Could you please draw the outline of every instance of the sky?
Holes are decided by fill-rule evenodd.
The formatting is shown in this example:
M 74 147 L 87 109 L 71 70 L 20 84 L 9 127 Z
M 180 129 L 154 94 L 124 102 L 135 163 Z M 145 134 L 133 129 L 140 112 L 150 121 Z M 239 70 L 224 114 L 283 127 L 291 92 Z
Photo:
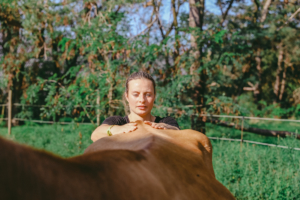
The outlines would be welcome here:
M 152 11 L 152 8 L 147 8 L 141 9 L 139 6 L 139 9 L 135 8 L 128 12 L 136 13 L 138 14 L 130 14 L 131 35 L 135 35 L 141 33 L 146 27 L 146 22 L 141 21 L 140 19 L 143 18 L 148 20 L 148 22 Z M 160 19 L 161 19 L 165 22 L 170 22 L 172 21 L 171 0 L 162 0 L 163 4 L 160 9 Z M 220 7 L 216 6 L 216 1 L 218 0 L 206 0 L 205 3 L 205 10 L 218 15 L 221 15 Z M 189 6 L 188 2 L 186 2 L 181 6 L 180 11 L 189 12 Z M 251 4 L 251 0 L 244 0 L 245 5 L 246 4 Z M 234 2 L 233 7 L 235 4 Z

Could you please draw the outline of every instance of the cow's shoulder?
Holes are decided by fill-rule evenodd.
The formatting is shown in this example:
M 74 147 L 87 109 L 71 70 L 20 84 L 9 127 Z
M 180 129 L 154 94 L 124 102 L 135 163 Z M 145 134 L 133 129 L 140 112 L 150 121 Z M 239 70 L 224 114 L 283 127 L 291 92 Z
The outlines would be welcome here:
M 187 130 L 183 130 L 185 131 L 184 134 L 186 135 L 190 135 L 199 143 L 210 153 L 212 152 L 212 145 L 208 137 L 204 134 L 200 132 L 193 130 L 189 129 Z
M 171 130 L 165 131 L 165 135 L 166 134 L 174 139 L 177 143 L 181 145 L 188 146 L 202 150 L 203 150 L 203 147 L 207 153 L 211 154 L 212 152 L 212 146 L 210 141 L 208 137 L 204 134 L 200 132 L 194 130 L 188 129 L 184 129 L 186 130 L 181 130 L 175 131 Z

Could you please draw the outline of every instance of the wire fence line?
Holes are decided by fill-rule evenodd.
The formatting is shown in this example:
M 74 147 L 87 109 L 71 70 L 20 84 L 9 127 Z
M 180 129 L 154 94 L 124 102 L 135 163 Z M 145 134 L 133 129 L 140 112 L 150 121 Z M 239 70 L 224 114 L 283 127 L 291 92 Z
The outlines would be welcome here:
M 252 119 L 270 121 L 292 122 L 300 122 L 300 120 L 288 119 L 265 118 L 261 117 L 255 117 L 241 116 L 225 115 L 205 114 L 201 114 L 197 116 L 203 116 L 213 118 L 227 118 L 238 119 L 242 119 L 242 125 L 245 119 Z M 208 137 L 213 140 L 218 140 L 235 141 L 243 143 L 243 142 L 248 143 L 267 146 L 272 146 L 280 148 L 289 148 L 291 147 L 272 144 L 258 142 L 247 140 L 243 140 L 243 127 L 241 130 L 241 139 L 220 138 L 216 137 Z M 69 122 L 59 122 L 51 121 L 35 120 L 31 119 L 13 118 L 14 119 L 13 120 L 22 121 L 28 121 L 37 123 L 52 124 L 76 124 L 89 125 L 94 123 L 74 122 L 75 121 Z M 32 105 L 16 103 L 12 104 L 11 101 L 9 105 L 9 103 L 5 104 L 0 104 L 0 106 L 6 106 L 8 107 L 14 105 L 14 106 L 39 107 L 48 107 L 44 105 Z M 6 118 L 0 118 L 0 122 L 3 121 L 11 121 L 12 119 Z M 96 107 L 100 105 L 95 106 L 91 105 L 84 106 L 87 107 L 98 108 Z M 291 148 L 295 150 L 300 150 L 300 148 Z M 188 105 L 187 107 L 192 107 Z M 79 106 L 74 106 L 77 107 L 81 107 Z M 10 135 L 10 131 L 9 129 L 9 133 Z
M 239 142 L 245 143 L 249 143 L 266 146 L 281 148 L 287 149 L 291 149 L 295 150 L 300 151 L 300 148 L 293 148 L 286 146 L 271 144 L 267 143 L 263 143 L 254 141 L 239 139 L 222 138 L 216 137 L 208 137 L 209 139 L 216 140 L 234 141 Z M 18 118 L 14 118 L 15 120 L 24 121 L 29 121 L 37 123 L 54 124 L 54 123 L 63 124 L 77 124 L 86 125 L 90 125 L 93 123 L 68 122 L 58 122 L 50 121 L 34 120 L 30 120 Z M 8 118 L 0 118 L 0 122 L 2 120 L 8 120 Z M 223 117 L 222 115 L 218 117 Z
M 272 121 L 276 121 L 293 122 L 299 122 L 300 124 L 300 120 L 287 119 L 283 119 L 269 118 L 256 117 L 240 116 L 224 115 L 217 115 L 203 114 L 199 115 L 202 116 L 210 117 L 223 118 L 230 118 L 247 119 L 254 119 L 261 120 Z
M 255 119 L 260 120 L 273 121 L 290 122 L 296 122 L 300 123 L 300 120 L 282 119 L 270 118 L 252 117 L 239 116 L 223 115 L 206 115 L 202 114 L 198 116 L 202 116 L 210 117 L 221 118 L 230 118 L 247 119 Z M 40 123 L 59 123 L 61 122 L 49 121 L 36 120 L 26 119 L 18 118 L 14 118 L 15 120 L 24 121 L 34 121 Z M 7 118 L 0 118 L 0 119 L 4 120 L 6 119 L 7 121 Z M 84 124 L 93 124 L 91 123 L 81 123 Z M 77 123 L 76 121 L 75 123 Z
M 42 105 L 37 105 L 25 104 L 15 103 L 11 105 L 17 106 L 32 107 L 50 107 L 52 106 Z M 86 107 L 97 108 L 97 106 L 89 105 L 84 106 Z M 7 104 L 0 104 L 0 106 L 7 106 Z M 74 108 L 80 107 L 82 107 L 78 105 L 73 107 L 76 107 Z M 65 107 L 67 106 L 62 106 Z
M 64 124 L 78 124 L 91 125 L 92 123 L 76 122 L 59 122 L 51 121 L 35 120 L 27 119 L 17 118 L 13 118 L 14 120 L 21 121 L 29 121 L 37 123 L 53 124 L 55 123 Z M 9 119 L 7 118 L 0 118 L 0 120 L 8 121 L 7 120 Z
M 243 119 L 253 119 L 269 121 L 273 121 L 290 122 L 296 122 L 300 123 L 300 120 L 288 119 L 284 119 L 270 118 L 258 117 L 240 116 L 228 115 L 224 115 L 206 114 L 200 114 L 199 116 L 213 117 L 218 118 L 226 118 Z M 25 104 L 15 103 L 11 105 L 13 105 L 17 106 L 36 107 L 47 107 L 49 106 L 43 105 L 31 105 Z M 97 106 L 89 105 L 84 106 L 86 107 L 97 108 Z M 7 104 L 0 104 L 0 106 L 7 106 Z M 48 121 L 50 123 L 56 123 L 53 121 Z M 188 107 L 192 107 L 189 105 L 185 106 Z M 81 107 L 79 106 L 73 106 L 76 107 Z M 40 120 L 36 120 L 34 121 L 38 121 Z M 19 117 L 18 120 L 20 120 Z M 42 121 L 45 122 L 47 122 L 46 121 Z M 26 119 L 21 119 L 24 120 Z M 86 123 L 89 124 L 91 123 Z
M 239 139 L 222 138 L 216 137 L 208 137 L 209 139 L 214 140 L 234 141 L 239 142 L 255 144 L 260 145 L 274 147 L 287 149 L 291 149 L 295 150 L 300 151 L 300 148 L 293 148 L 286 146 L 271 144 L 267 143 L 263 143 L 254 141 Z M 67 124 L 80 124 L 89 125 L 93 123 L 85 123 L 67 122 L 53 122 L 49 121 L 35 120 L 29 120 L 17 118 L 15 118 L 15 120 L 24 121 L 29 121 L 39 123 L 54 124 L 52 123 Z M 6 118 L 0 118 L 0 120 L 9 120 Z
M 278 147 L 278 148 L 291 149 L 295 150 L 300 151 L 300 148 L 293 148 L 286 146 L 271 144 L 267 143 L 263 143 L 254 141 L 247 140 L 237 139 L 224 138 L 212 137 L 208 137 L 209 139 L 216 140 L 234 141 L 241 142 L 256 144 L 265 146 Z
M 32 107 L 52 107 L 49 105 L 50 106 L 44 105 L 36 105 L 26 104 L 14 103 L 11 105 L 17 106 Z M 202 105 L 185 105 L 184 107 L 190 108 L 197 107 L 202 107 Z M 98 106 L 100 105 L 94 106 L 96 105 L 85 105 L 85 107 L 94 108 L 100 107 Z M 72 106 L 75 108 L 81 107 L 83 106 L 75 105 L 77 106 Z M 7 106 L 7 104 L 0 104 L 0 106 Z M 67 106 L 63 106 L 61 107 L 65 107 Z M 119 108 L 118 106 L 117 108 Z

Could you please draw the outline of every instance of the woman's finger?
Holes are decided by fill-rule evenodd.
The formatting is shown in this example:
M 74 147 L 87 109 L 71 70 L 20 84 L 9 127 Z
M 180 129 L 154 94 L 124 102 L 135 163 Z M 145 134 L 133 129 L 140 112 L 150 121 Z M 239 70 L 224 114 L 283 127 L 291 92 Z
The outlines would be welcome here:
M 137 126 L 137 123 L 129 123 L 129 125 L 133 126 Z
M 152 122 L 148 121 L 144 121 L 145 124 L 152 125 Z
M 132 132 L 136 130 L 138 128 L 136 127 L 132 127 L 134 128 L 130 129 L 130 132 Z

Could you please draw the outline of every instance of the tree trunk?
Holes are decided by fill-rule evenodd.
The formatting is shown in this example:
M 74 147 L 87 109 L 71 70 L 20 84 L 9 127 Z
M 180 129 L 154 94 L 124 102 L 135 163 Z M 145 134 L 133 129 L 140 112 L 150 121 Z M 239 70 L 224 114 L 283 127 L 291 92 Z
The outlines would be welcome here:
M 203 24 L 204 10 L 204 4 L 205 0 L 189 0 L 189 9 L 190 7 L 189 16 L 189 27 L 194 28 L 198 28 L 202 31 Z M 196 35 L 192 33 L 191 36 L 191 46 L 194 50 L 194 54 L 196 60 L 197 59 L 202 55 L 200 55 L 201 47 L 198 47 L 198 46 L 196 42 L 197 37 Z M 192 66 L 191 69 L 190 73 L 193 74 L 194 71 L 196 66 Z
M 175 32 L 175 48 L 176 50 L 175 55 L 175 59 L 179 54 L 179 40 L 178 35 L 179 33 L 178 28 L 177 15 L 178 13 L 176 11 L 176 7 L 175 0 L 171 0 L 172 7 L 173 21 Z
M 290 60 L 289 59 L 289 55 L 288 57 L 287 53 L 285 53 L 285 57 L 284 68 L 282 76 L 281 87 L 280 91 L 279 100 L 281 101 L 285 90 L 286 80 L 286 74 L 287 68 L 289 64 Z
M 261 22 L 262 24 L 265 20 L 268 12 L 268 10 L 271 4 L 272 0 L 267 0 L 264 5 L 262 12 Z
M 12 94 L 13 94 L 12 98 L 12 102 L 13 104 L 18 103 L 20 103 L 21 96 L 23 95 L 23 90 L 26 89 L 22 87 L 24 87 L 24 77 L 23 73 L 17 73 L 19 74 L 13 73 L 14 75 L 13 81 Z M 12 105 L 12 118 L 13 118 L 18 114 L 20 110 L 18 109 L 19 107 Z M 25 62 L 23 62 L 19 68 L 20 72 L 24 72 L 25 68 Z M 18 121 L 14 119 L 13 120 L 12 122 L 14 126 L 15 126 L 19 125 L 19 121 Z
M 277 96 L 276 100 L 279 101 L 283 100 L 282 99 L 283 94 L 285 89 L 286 77 L 286 71 L 288 60 L 287 52 L 285 50 L 285 59 L 284 63 L 282 63 L 284 52 L 283 54 L 283 49 L 281 45 L 281 47 L 280 58 L 281 59 L 280 68 L 282 72 L 282 76 L 281 85 L 279 86 L 280 83 L 275 82 L 278 84 L 276 86 L 278 87 Z M 289 2 L 288 0 L 284 0 L 284 9 L 288 9 L 287 8 Z M 288 15 L 284 14 L 284 18 L 287 18 L 287 16 Z M 283 70 L 281 66 L 281 65 L 283 64 L 284 68 Z M 279 62 L 278 64 L 278 69 L 279 67 Z M 277 78 L 276 76 L 276 80 L 277 82 Z M 279 88 L 280 86 L 280 90 L 279 92 Z M 278 94 L 279 93 L 281 94 Z
M 258 80 L 258 84 L 257 89 L 258 90 L 254 91 L 255 102 L 257 103 L 261 100 L 262 92 L 261 81 L 262 83 L 262 76 L 261 59 L 261 50 L 262 49 L 258 48 L 255 59 L 257 65 L 256 65 Z
M 15 103 L 19 103 L 22 95 L 22 91 L 24 86 L 23 80 L 24 74 L 23 74 L 25 67 L 25 60 L 23 56 L 21 51 L 19 47 L 19 43 L 21 43 L 21 39 L 19 33 L 20 27 L 17 20 L 19 18 L 15 18 L 13 25 L 14 27 L 12 28 L 8 26 L 8 19 L 3 22 L 2 27 L 3 28 L 2 33 L 2 51 L 4 60 L 9 61 L 4 64 L 5 65 L 3 72 L 8 75 L 9 81 L 8 79 L 7 90 L 8 91 L 12 90 L 12 105 L 11 109 L 12 113 L 12 119 L 19 113 L 17 107 L 13 105 Z M 18 125 L 19 122 L 15 120 L 12 120 L 13 126 Z M 8 60 L 18 60 L 19 63 L 15 62 L 11 62 Z M 4 16 L 6 14 L 1 13 L 0 9 L 0 15 Z M 8 32 L 5 35 L 5 29 Z M 1 21 L 1 16 L 0 19 Z
M 256 50 L 256 54 L 255 58 L 257 73 L 258 83 L 256 90 L 254 90 L 254 99 L 256 104 L 261 100 L 262 96 L 262 88 L 261 84 L 262 80 L 262 76 L 261 59 L 261 49 L 260 38 L 257 38 L 256 44 L 257 44 Z M 270 5 L 271 5 L 272 0 L 266 0 L 262 10 L 261 13 L 261 17 L 259 20 L 260 23 L 263 23 L 266 19 Z M 259 18 L 260 2 L 257 0 L 255 0 L 255 6 L 256 6 L 254 15 L 255 17 L 253 22 L 256 23 L 257 23 L 257 19 Z M 262 24 L 261 26 L 255 26 L 259 29 L 263 28 Z M 260 110 L 261 109 L 261 105 L 258 105 L 258 109 Z
M 195 105 L 202 104 L 204 107 L 197 107 L 195 114 L 191 116 L 191 128 L 195 130 L 199 131 L 205 134 L 205 124 L 206 118 L 199 115 L 206 113 L 205 112 L 205 103 L 206 101 L 204 96 L 206 92 L 206 88 L 207 74 L 206 70 L 204 68 L 199 74 L 194 72 L 202 65 L 201 61 L 202 51 L 202 47 L 198 45 L 196 41 L 198 36 L 193 31 L 191 34 L 191 46 L 193 51 L 193 55 L 195 60 L 190 69 L 190 73 L 193 77 L 192 84 L 192 88 L 191 95 Z M 202 31 L 203 26 L 204 12 L 204 6 L 205 0 L 189 0 L 189 5 L 190 9 L 189 16 L 189 26 L 194 29 L 198 29 L 198 30 Z
M 278 61 L 277 65 L 278 65 L 276 72 L 276 77 L 273 91 L 274 91 L 275 96 L 275 100 L 274 103 L 277 103 L 279 99 L 279 92 L 280 82 L 280 78 L 282 71 L 283 52 L 283 49 L 282 44 L 281 42 L 278 46 L 279 53 L 278 54 Z
M 115 73 L 111 72 L 110 77 L 107 78 L 107 82 L 111 85 L 110 86 L 108 94 L 108 99 L 109 99 L 108 103 L 109 105 L 108 112 L 108 116 L 113 116 L 115 112 L 115 108 L 113 106 L 114 91 L 116 83 L 115 80 Z
M 261 84 L 262 80 L 262 76 L 261 59 L 261 51 L 260 42 L 257 42 L 258 46 L 256 56 L 255 58 L 256 64 L 257 73 L 258 81 L 257 91 L 255 93 L 254 91 L 255 102 L 257 103 L 261 100 L 262 94 L 262 88 Z M 271 0 L 267 0 L 264 5 L 261 14 L 260 23 L 263 23 L 265 20 L 267 16 L 268 11 L 272 1 Z M 260 12 L 259 11 L 259 3 L 260 2 L 256 1 L 256 13 Z M 259 109 L 261 109 L 259 104 L 258 110 Z M 259 14 L 256 14 L 256 18 L 257 16 Z M 262 26 L 261 27 L 262 29 Z

